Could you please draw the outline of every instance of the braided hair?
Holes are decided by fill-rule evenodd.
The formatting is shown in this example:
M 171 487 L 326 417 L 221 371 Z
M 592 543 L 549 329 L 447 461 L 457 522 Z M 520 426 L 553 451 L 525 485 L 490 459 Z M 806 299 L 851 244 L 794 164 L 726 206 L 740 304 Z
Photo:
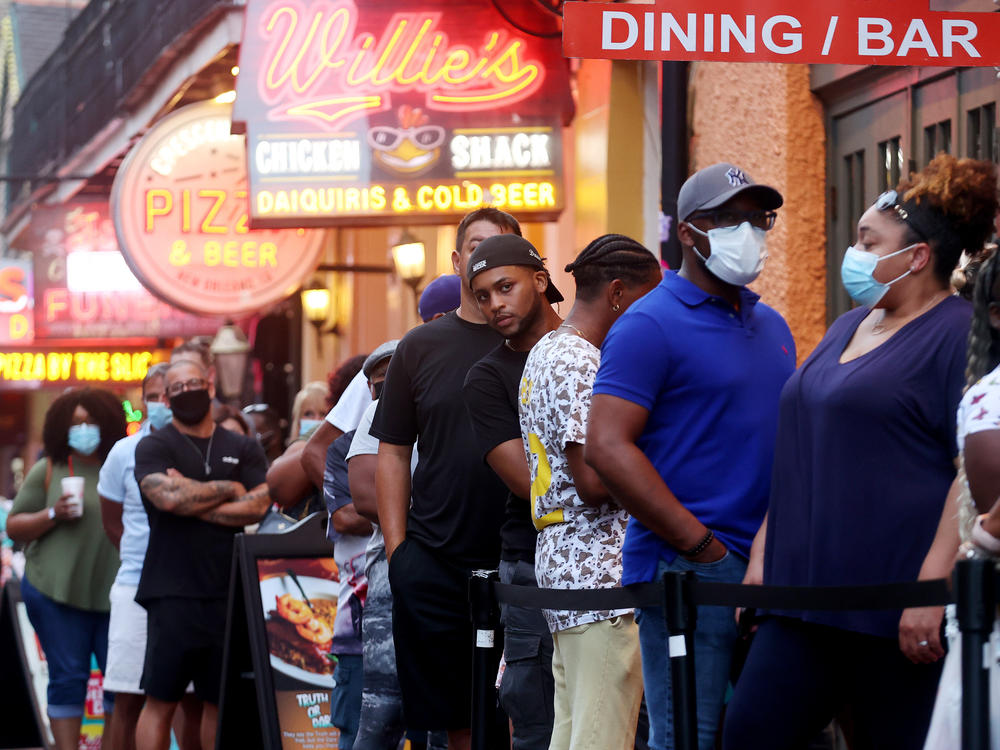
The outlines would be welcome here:
M 969 336 L 967 353 L 966 384 L 970 387 L 1000 364 L 1000 332 L 993 328 L 990 322 L 990 306 L 1000 299 L 1000 253 L 995 252 L 982 263 L 977 273 L 973 295 L 973 316 Z
M 608 283 L 619 278 L 626 286 L 635 287 L 661 274 L 660 264 L 652 253 L 635 239 L 619 234 L 605 234 L 591 241 L 579 254 L 573 262 L 565 266 L 565 271 L 573 274 L 576 285 L 576 298 L 586 301 L 593 301 Z

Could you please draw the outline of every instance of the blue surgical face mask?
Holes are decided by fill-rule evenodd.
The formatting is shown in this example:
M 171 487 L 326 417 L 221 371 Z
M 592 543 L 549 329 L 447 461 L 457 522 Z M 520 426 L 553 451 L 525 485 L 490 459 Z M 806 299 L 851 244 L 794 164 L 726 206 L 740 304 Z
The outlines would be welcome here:
M 168 424 L 172 421 L 172 412 L 168 404 L 160 402 L 146 402 L 147 413 L 149 422 L 154 429 L 160 429 Z
M 68 431 L 68 441 L 69 447 L 83 455 L 90 455 L 94 453 L 100 444 L 101 440 L 100 430 L 99 426 L 85 423 L 71 426 Z
M 319 419 L 306 419 L 304 418 L 300 420 L 299 437 L 304 437 L 322 424 L 323 420 Z
M 862 305 L 873 308 L 889 290 L 890 286 L 911 273 L 911 269 L 891 281 L 883 283 L 874 279 L 873 274 L 879 262 L 912 249 L 920 243 L 916 243 L 883 256 L 868 251 L 860 250 L 853 246 L 848 248 L 842 261 L 841 278 L 845 289 L 854 301 Z

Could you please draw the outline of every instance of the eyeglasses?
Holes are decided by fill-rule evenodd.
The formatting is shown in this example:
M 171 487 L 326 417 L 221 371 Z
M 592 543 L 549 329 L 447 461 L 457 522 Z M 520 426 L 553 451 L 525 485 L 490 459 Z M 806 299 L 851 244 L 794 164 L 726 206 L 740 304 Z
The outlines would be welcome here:
M 243 407 L 241 411 L 245 414 L 262 413 L 271 409 L 270 405 L 263 403 L 257 403 L 255 404 L 251 404 Z
M 707 218 L 718 227 L 724 227 L 737 226 L 748 221 L 752 226 L 768 231 L 774 226 L 777 216 L 775 211 L 756 210 L 750 211 L 744 211 L 723 208 L 698 212 L 691 216 L 689 220 Z
M 896 190 L 889 190 L 882 193 L 877 199 L 874 204 L 875 208 L 880 211 L 893 210 L 899 219 L 907 224 L 921 239 L 925 239 L 924 233 L 915 226 L 909 219 L 909 212 L 900 205 L 900 197 Z
M 167 394 L 171 396 L 177 395 L 183 392 L 191 390 L 201 390 L 207 388 L 208 382 L 201 378 L 193 378 L 186 381 L 182 381 L 171 384 L 167 389 Z

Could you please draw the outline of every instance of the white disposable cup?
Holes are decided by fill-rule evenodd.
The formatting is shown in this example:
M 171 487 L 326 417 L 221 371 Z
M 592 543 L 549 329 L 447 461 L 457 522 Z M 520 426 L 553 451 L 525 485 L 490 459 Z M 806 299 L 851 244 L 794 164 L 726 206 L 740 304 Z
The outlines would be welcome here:
M 85 479 L 80 476 L 68 476 L 61 479 L 61 488 L 64 495 L 68 494 L 72 496 L 69 501 L 71 512 L 73 517 L 80 517 L 83 513 L 83 498 Z

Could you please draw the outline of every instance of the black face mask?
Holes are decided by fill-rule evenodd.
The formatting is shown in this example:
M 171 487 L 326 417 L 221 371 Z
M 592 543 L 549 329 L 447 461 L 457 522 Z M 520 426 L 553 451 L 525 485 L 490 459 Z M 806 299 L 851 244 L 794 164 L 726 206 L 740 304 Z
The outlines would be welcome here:
M 374 395 L 375 400 L 379 400 L 381 397 L 384 385 L 384 381 L 380 381 L 372 384 L 372 388 Z
M 211 398 L 207 389 L 189 390 L 170 396 L 170 406 L 174 417 L 184 425 L 196 425 L 202 421 L 211 407 Z

